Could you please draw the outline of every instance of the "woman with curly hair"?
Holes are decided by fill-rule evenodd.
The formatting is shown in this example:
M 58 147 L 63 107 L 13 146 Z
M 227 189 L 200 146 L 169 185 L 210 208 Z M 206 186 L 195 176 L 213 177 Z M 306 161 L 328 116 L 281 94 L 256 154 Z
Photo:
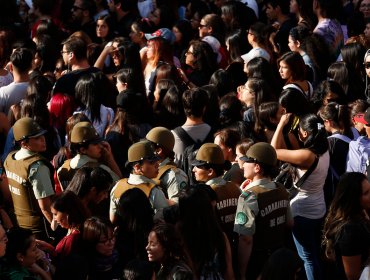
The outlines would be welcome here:
M 326 246 L 326 255 L 331 259 L 335 260 L 337 269 L 335 279 L 359 279 L 363 267 L 369 255 L 370 239 L 370 228 L 368 212 L 370 208 L 370 184 L 364 174 L 355 172 L 346 173 L 340 178 L 335 195 L 329 210 L 324 227 L 324 231 L 323 242 Z

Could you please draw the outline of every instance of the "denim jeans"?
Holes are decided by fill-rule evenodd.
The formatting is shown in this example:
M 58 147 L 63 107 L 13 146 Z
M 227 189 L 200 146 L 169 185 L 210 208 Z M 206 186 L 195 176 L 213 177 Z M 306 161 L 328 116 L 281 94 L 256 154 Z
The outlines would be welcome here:
M 320 249 L 321 230 L 323 218 L 319 219 L 310 219 L 299 216 L 295 216 L 294 219 L 294 226 L 292 231 L 294 240 L 299 256 L 303 260 L 307 278 L 307 280 L 322 280 L 322 273 L 320 265 L 320 259 L 319 255 Z

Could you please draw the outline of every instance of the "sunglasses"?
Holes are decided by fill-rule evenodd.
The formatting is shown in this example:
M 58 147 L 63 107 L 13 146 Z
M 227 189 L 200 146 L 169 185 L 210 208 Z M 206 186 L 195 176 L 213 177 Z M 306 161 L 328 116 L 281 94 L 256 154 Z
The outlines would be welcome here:
M 366 62 L 362 65 L 364 65 L 365 69 L 369 69 L 370 67 L 370 62 Z

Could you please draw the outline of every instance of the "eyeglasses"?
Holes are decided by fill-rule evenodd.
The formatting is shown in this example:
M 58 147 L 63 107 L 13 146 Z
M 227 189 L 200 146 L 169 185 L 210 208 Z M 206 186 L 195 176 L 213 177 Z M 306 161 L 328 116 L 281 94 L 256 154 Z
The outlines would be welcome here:
M 86 10 L 83 8 L 79 7 L 75 5 L 74 6 L 73 5 L 71 9 L 72 11 L 81 10 Z
M 69 53 L 69 51 L 62 51 L 64 50 L 60 51 L 60 54 L 63 55 L 65 53 Z
M 207 25 L 201 24 L 199 24 L 199 29 L 204 28 L 202 27 L 207 27 Z
M 364 65 L 365 69 L 369 69 L 370 67 L 370 62 L 366 62 L 362 65 Z
M 109 243 L 114 242 L 115 242 L 116 238 L 116 237 L 114 234 L 113 236 L 104 240 L 101 240 L 97 243 L 100 243 L 104 245 L 109 245 Z

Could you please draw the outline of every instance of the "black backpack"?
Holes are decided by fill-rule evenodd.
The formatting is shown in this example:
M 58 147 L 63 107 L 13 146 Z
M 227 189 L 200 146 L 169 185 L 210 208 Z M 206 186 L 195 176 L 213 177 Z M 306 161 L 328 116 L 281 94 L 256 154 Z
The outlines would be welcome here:
M 192 170 L 192 162 L 195 160 L 197 152 L 202 145 L 209 142 L 213 143 L 213 137 L 212 132 L 211 130 L 203 141 L 197 140 L 199 141 L 194 141 L 184 129 L 180 126 L 174 129 L 174 131 L 178 136 L 184 144 L 185 148 L 181 161 L 181 162 L 178 163 L 178 167 L 182 169 L 187 175 L 189 179 L 189 184 L 192 185 L 196 183 L 198 183 L 197 182 L 194 177 Z

